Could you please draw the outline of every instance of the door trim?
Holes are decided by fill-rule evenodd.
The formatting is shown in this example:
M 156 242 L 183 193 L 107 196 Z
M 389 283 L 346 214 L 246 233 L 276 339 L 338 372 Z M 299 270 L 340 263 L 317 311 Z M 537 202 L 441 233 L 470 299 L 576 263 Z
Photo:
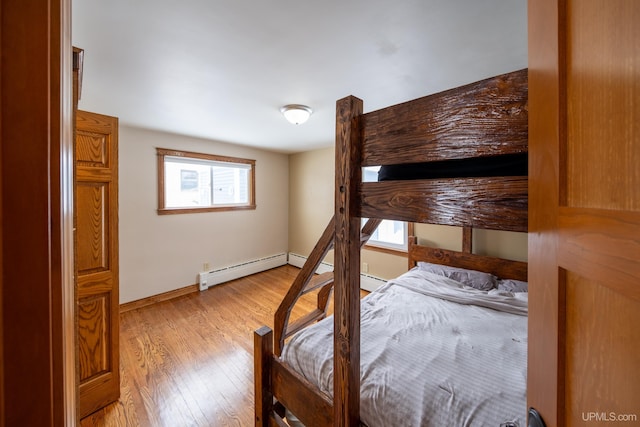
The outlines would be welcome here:
M 76 297 L 75 276 L 74 241 L 74 128 L 73 81 L 73 51 L 71 35 L 71 0 L 61 0 L 61 55 L 62 59 L 61 70 L 62 113 L 61 176 L 62 235 L 62 308 L 63 330 L 62 334 L 63 346 L 63 400 L 64 426 L 73 427 L 79 424 L 77 412 L 78 381 L 76 347 Z

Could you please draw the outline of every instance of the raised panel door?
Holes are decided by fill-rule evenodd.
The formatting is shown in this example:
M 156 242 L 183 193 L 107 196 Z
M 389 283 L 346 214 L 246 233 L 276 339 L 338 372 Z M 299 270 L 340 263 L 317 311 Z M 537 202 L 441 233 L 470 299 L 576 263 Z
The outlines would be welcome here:
M 530 155 L 529 252 L 529 319 L 528 404 L 539 411 L 547 426 L 582 426 L 611 424 L 640 425 L 640 329 L 640 167 L 640 25 L 640 3 L 636 0 L 529 0 L 529 151 Z
M 75 151 L 76 161 L 75 200 L 77 296 L 77 351 L 79 386 L 79 414 L 81 418 L 118 399 L 120 394 L 119 365 L 119 326 L 118 259 L 118 204 L 117 134 L 118 118 L 78 110 L 76 122 L 76 138 Z

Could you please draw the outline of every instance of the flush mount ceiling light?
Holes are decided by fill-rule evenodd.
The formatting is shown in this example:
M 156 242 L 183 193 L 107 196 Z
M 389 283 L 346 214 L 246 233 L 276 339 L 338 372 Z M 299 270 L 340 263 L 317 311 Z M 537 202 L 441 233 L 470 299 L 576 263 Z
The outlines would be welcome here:
M 298 104 L 291 104 L 283 106 L 280 110 L 285 117 L 290 123 L 295 124 L 301 124 L 307 121 L 312 112 L 311 108 L 307 106 Z

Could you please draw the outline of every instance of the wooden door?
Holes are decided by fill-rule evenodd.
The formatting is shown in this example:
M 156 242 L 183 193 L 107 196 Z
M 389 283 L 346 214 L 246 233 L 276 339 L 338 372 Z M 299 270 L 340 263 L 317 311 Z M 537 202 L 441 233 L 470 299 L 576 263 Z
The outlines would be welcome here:
M 529 317 L 528 404 L 539 411 L 547 426 L 640 425 L 640 24 L 640 2 L 636 0 L 529 0 L 529 114 L 530 158 Z
M 72 157 L 71 60 L 71 0 L 30 0 L 13 2 L 3 0 L 0 6 L 0 224 L 0 427 L 33 426 L 45 427 L 73 425 L 75 407 L 73 289 L 72 246 L 71 161 Z
M 119 321 L 118 264 L 118 172 L 117 140 L 118 122 L 117 118 L 78 110 L 76 118 L 76 207 L 75 211 L 76 229 L 77 309 L 78 332 L 77 349 L 79 372 L 79 416 L 83 417 L 118 399 L 120 392 L 119 369 Z

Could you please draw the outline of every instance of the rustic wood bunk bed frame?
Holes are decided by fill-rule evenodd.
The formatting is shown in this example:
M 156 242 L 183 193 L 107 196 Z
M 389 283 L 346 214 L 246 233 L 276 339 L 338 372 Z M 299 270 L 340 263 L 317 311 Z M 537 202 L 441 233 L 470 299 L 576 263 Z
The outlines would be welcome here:
M 527 176 L 484 176 L 361 182 L 361 168 L 367 166 L 402 165 L 455 159 L 482 158 L 527 152 L 527 69 L 495 77 L 365 114 L 362 101 L 352 96 L 337 101 L 336 134 L 336 173 L 335 214 L 274 316 L 274 331 L 265 326 L 254 333 L 255 408 L 256 426 L 285 426 L 284 409 L 289 409 L 307 426 L 359 426 L 360 312 L 360 250 L 382 219 L 460 226 L 463 230 L 462 252 L 418 246 L 415 238 L 410 239 L 409 268 L 421 260 L 489 272 L 503 278 L 527 280 L 526 263 L 472 254 L 472 228 L 527 232 Z M 286 338 L 311 323 L 324 318 L 332 289 L 334 289 L 334 393 L 333 402 L 279 359 Z M 295 322 L 289 323 L 289 315 L 299 296 L 313 290 L 319 291 L 317 309 Z M 313 275 L 326 253 L 334 248 L 334 273 Z M 361 230 L 362 217 L 370 219 Z

